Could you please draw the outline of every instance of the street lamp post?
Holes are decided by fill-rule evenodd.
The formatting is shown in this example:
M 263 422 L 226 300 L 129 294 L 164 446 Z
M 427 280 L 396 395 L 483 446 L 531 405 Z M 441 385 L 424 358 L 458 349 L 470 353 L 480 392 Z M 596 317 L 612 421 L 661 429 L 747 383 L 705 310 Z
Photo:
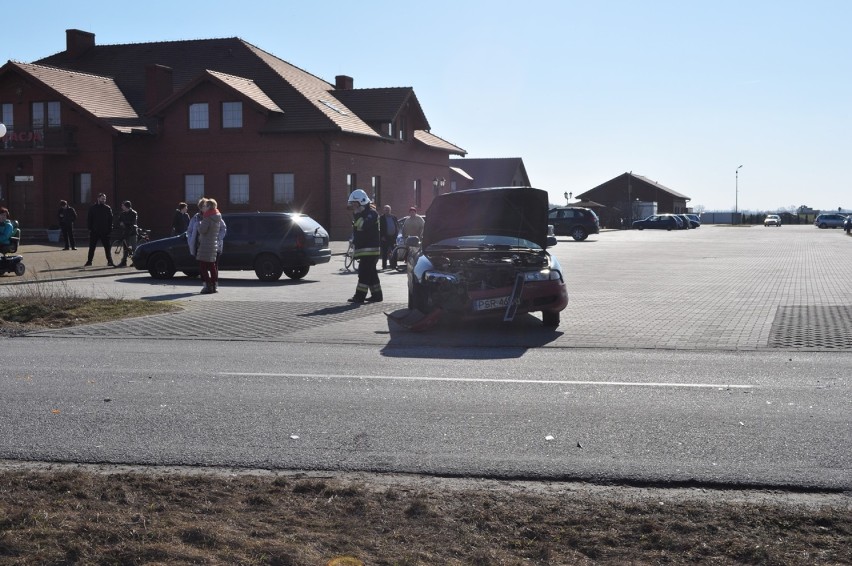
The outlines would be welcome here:
M 433 197 L 437 197 L 441 192 L 447 181 L 443 178 L 433 178 Z
M 738 172 L 742 165 L 741 165 L 736 168 L 735 173 L 735 204 L 734 217 L 736 217 L 738 210 Z M 734 223 L 734 219 L 732 217 L 732 224 Z

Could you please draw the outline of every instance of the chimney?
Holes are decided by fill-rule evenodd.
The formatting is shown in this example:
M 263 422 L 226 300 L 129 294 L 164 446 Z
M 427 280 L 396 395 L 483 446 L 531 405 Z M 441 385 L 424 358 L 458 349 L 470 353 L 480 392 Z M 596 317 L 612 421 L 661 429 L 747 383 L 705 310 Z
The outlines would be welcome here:
M 164 100 L 173 94 L 173 72 L 172 68 L 162 65 L 156 64 L 148 64 L 145 69 L 145 101 L 146 111 L 149 111 L 155 107 Z
M 91 48 L 95 46 L 95 34 L 75 29 L 68 29 L 66 32 L 66 51 L 70 58 L 77 58 Z
M 351 77 L 343 75 L 337 75 L 336 78 L 335 88 L 338 90 L 353 90 L 354 86 L 354 79 Z

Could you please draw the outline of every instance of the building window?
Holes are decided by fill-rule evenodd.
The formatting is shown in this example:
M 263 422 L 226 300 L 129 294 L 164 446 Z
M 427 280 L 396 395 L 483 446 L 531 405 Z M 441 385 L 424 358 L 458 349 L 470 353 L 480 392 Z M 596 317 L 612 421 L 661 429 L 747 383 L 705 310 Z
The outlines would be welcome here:
M 295 199 L 294 174 L 290 173 L 275 173 L 273 176 L 273 200 L 274 204 L 291 204 Z
M 372 192 L 371 199 L 375 202 L 384 204 L 382 200 L 381 191 L 381 176 L 374 176 L 371 178 L 371 182 Z
M 231 174 L 229 177 L 229 204 L 249 204 L 249 174 Z
M 243 111 L 242 102 L 222 102 L 222 122 L 223 128 L 242 128 L 243 124 Z
M 207 103 L 194 103 L 189 105 L 189 129 L 209 129 L 209 112 Z
M 387 137 L 393 137 L 394 134 L 393 129 L 393 124 L 392 122 L 389 122 L 382 124 L 381 130 L 381 134 Z
M 414 181 L 415 205 L 419 210 L 422 206 L 422 198 L 421 181 L 422 180 L 418 179 Z
M 356 174 L 352 173 L 353 174 L 347 174 L 346 178 L 346 182 L 349 192 L 354 191 L 357 187 L 357 178 Z
M 407 141 L 407 121 L 404 116 L 399 118 L 398 139 L 401 141 Z
M 73 203 L 78 204 L 86 204 L 92 202 L 92 173 L 77 173 L 73 175 Z
M 184 183 L 185 187 L 185 203 L 194 204 L 204 197 L 204 175 L 185 175 Z

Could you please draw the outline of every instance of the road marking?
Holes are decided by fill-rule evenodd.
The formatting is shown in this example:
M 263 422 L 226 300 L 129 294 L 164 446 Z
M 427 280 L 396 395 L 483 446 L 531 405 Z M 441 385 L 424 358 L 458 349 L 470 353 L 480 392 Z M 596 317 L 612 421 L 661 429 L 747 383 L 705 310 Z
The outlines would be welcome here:
M 553 385 L 586 385 L 609 386 L 652 387 L 723 389 L 755 389 L 754 385 L 734 384 L 682 383 L 656 382 L 587 381 L 583 380 L 556 380 L 480 378 L 410 376 L 356 375 L 285 373 L 240 372 L 218 372 L 217 375 L 227 376 L 305 378 L 320 379 L 382 380 L 450 382 L 473 383 L 499 383 Z

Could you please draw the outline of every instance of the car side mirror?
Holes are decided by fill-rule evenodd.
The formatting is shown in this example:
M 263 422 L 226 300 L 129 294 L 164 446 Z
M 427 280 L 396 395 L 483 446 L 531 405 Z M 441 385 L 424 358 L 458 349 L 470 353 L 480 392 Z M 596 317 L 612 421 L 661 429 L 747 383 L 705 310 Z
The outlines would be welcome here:
M 407 247 L 420 247 L 421 244 L 420 239 L 418 236 L 408 236 L 405 241 L 406 248 Z
M 557 245 L 557 238 L 554 236 L 548 236 L 546 242 L 546 247 L 551 247 Z

